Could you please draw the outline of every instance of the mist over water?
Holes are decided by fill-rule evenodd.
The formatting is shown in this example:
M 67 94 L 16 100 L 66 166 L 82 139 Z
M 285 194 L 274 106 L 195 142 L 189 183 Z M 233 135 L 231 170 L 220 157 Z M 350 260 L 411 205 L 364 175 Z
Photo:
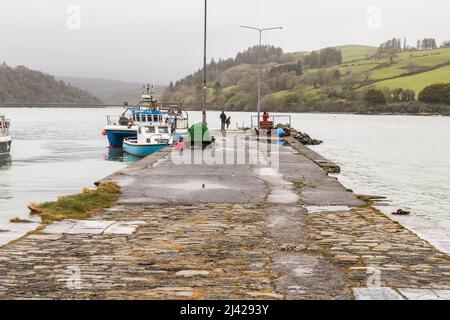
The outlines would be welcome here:
M 339 177 L 343 184 L 360 194 L 386 196 L 393 205 L 411 210 L 413 214 L 420 215 L 438 222 L 443 226 L 450 229 L 450 184 L 448 180 L 450 173 L 450 117 L 336 115 L 332 114 L 292 114 L 292 126 L 324 141 L 323 145 L 312 148 L 341 166 L 342 172 Z M 11 158 L 2 161 L 0 167 L 0 229 L 13 217 L 28 217 L 27 203 L 54 200 L 56 196 L 80 192 L 84 186 L 90 187 L 97 180 L 125 166 L 127 162 L 137 160 L 118 151 L 112 152 L 107 148 L 107 139 L 100 134 L 107 116 L 121 114 L 122 108 L 102 109 L 11 109 L 1 110 L 11 119 L 13 144 Z M 232 117 L 232 128 L 250 125 L 250 113 L 226 113 Z M 211 129 L 220 128 L 219 112 L 208 112 L 208 124 Z M 201 112 L 189 112 L 190 124 L 201 121 Z

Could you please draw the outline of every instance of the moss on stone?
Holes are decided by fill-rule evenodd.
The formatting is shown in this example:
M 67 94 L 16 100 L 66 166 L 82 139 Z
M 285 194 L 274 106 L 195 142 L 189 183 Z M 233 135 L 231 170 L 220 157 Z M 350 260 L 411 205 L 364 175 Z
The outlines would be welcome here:
M 94 214 L 103 209 L 109 208 L 114 202 L 118 200 L 121 193 L 121 189 L 116 182 L 109 181 L 100 184 L 97 189 L 93 189 L 93 190 L 85 188 L 82 193 L 66 196 L 59 197 L 57 201 L 38 204 L 31 203 L 28 207 L 32 214 L 36 214 L 40 216 L 43 223 L 48 223 L 65 219 L 69 219 L 82 220 L 90 218 Z

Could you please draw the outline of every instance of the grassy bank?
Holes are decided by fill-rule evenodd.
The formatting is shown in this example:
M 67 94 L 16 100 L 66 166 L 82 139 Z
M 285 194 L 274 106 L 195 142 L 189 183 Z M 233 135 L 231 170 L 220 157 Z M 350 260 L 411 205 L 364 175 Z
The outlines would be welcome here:
M 121 193 L 120 187 L 114 182 L 104 182 L 96 189 L 84 189 L 82 193 L 68 196 L 59 197 L 57 201 L 38 204 L 31 204 L 27 207 L 30 209 L 31 213 L 39 215 L 44 223 L 48 223 L 65 219 L 77 219 L 81 220 L 90 218 L 101 210 L 112 206 L 113 203 L 118 200 Z

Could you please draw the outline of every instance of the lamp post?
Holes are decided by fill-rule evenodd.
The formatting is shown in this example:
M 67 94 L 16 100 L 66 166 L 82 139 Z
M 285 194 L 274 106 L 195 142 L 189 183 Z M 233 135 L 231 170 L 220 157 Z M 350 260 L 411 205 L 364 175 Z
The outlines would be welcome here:
M 207 69 L 206 71 L 207 63 L 207 0 L 205 0 L 204 11 L 205 9 L 204 16 L 204 54 L 203 65 L 204 63 L 203 69 L 204 73 L 203 90 L 203 96 L 202 115 L 202 121 L 203 125 L 207 126 L 206 115 L 206 111 L 207 89 Z
M 262 34 L 264 31 L 275 30 L 281 30 L 284 28 L 283 27 L 261 28 L 240 25 L 242 26 L 239 27 L 247 29 L 255 30 L 259 32 L 259 40 L 258 61 L 259 68 L 258 75 L 258 100 L 257 104 L 258 122 L 258 129 L 260 129 L 260 125 L 261 93 L 261 81 L 262 67 L 261 60 L 262 38 Z

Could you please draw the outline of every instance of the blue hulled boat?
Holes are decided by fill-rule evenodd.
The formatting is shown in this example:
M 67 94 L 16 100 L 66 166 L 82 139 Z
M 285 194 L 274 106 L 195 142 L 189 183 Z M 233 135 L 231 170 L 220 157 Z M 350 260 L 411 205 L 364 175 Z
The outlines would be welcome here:
M 143 125 L 138 127 L 137 136 L 136 138 L 128 138 L 124 139 L 123 144 L 123 150 L 128 153 L 137 156 L 141 157 L 145 157 L 155 152 L 159 151 L 168 145 L 173 143 L 172 133 L 170 127 L 165 125 Z

